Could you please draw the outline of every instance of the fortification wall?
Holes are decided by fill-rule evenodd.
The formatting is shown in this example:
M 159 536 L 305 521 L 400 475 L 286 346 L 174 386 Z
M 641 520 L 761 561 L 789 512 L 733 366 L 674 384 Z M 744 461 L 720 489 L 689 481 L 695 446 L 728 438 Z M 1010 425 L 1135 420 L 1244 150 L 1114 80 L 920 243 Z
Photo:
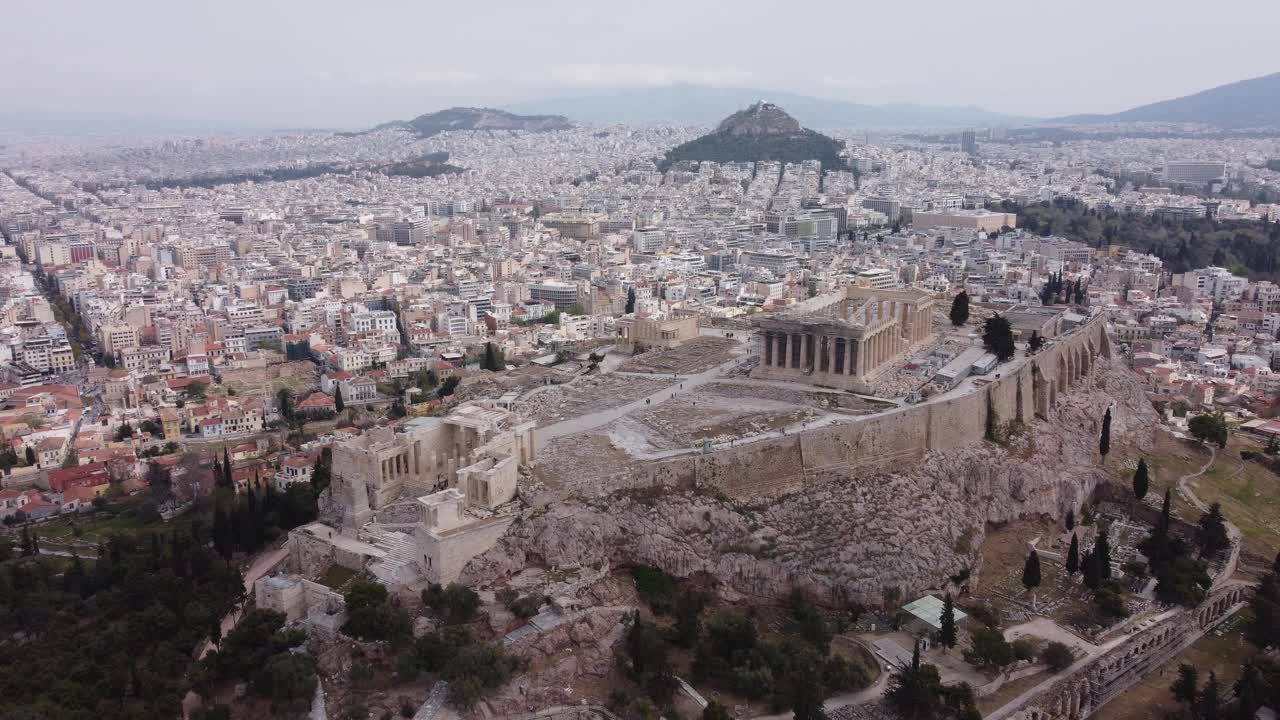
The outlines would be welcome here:
M 739 445 L 696 456 L 692 461 L 686 456 L 647 464 L 638 472 L 602 481 L 602 493 L 628 487 L 677 486 L 715 488 L 733 497 L 746 498 L 791 492 L 830 473 L 859 474 L 885 471 L 921 460 L 928 451 L 963 448 L 980 442 L 986 437 L 989 407 L 1001 426 L 1016 420 L 1026 424 L 1038 416 L 1044 418 L 1072 388 L 1083 382 L 1097 355 L 1111 356 L 1103 314 L 1085 325 L 1055 339 L 1055 344 L 1028 358 L 1019 358 L 997 368 L 985 383 L 955 397 L 946 397 L 869 416 L 853 422 L 810 430 L 789 436 Z

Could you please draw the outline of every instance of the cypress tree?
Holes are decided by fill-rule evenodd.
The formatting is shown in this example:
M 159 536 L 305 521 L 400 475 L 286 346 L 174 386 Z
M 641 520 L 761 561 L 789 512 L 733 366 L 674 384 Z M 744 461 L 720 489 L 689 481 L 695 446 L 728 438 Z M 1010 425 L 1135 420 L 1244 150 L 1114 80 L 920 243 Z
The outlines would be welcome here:
M 1029 553 L 1026 559 L 1022 576 L 1022 583 L 1027 590 L 1033 590 L 1041 584 L 1041 568 L 1038 553 L 1033 549 Z
M 229 560 L 232 556 L 234 551 L 234 533 L 231 527 L 231 520 L 225 509 L 218 507 L 214 511 L 213 540 L 216 551 L 225 559 Z
M 970 315 L 969 302 L 969 298 L 965 290 L 961 290 L 953 299 L 949 314 L 950 320 L 954 326 L 959 327 L 966 323 Z
M 1167 539 L 1168 534 L 1171 524 L 1171 489 L 1166 489 L 1162 505 L 1161 514 L 1157 524 L 1156 531 L 1161 537 Z
M 941 628 L 940 633 L 940 641 L 944 647 L 949 648 L 955 647 L 957 640 L 954 609 L 954 600 L 949 592 L 945 594 L 943 607 L 940 619 Z
M 1211 671 L 1207 682 L 1199 698 L 1197 710 L 1197 717 L 1201 720 L 1219 720 L 1221 711 L 1220 687 L 1215 673 Z
M 1066 514 L 1065 527 L 1069 530 L 1073 530 L 1076 524 L 1075 519 L 1074 510 L 1069 508 L 1067 515 Z
M 1083 557 L 1081 564 L 1083 584 L 1088 588 L 1092 590 L 1097 589 L 1101 583 L 1101 577 L 1098 566 L 1096 552 L 1091 551 Z
M 1149 486 L 1149 474 L 1145 459 L 1140 459 L 1133 478 L 1133 489 L 1136 499 L 1142 500 L 1148 492 Z
M 983 333 L 983 345 L 988 352 L 995 354 L 1000 362 L 1008 361 L 1015 355 L 1016 349 L 1009 320 L 999 315 L 995 315 L 985 321 Z
M 628 289 L 625 307 L 624 310 L 624 314 L 629 314 L 633 313 L 635 309 L 636 296 L 635 287 Z
M 1104 528 L 1099 535 L 1096 543 L 1094 552 L 1098 566 L 1099 579 L 1105 580 L 1111 578 L 1111 559 L 1109 545 L 1108 531 Z
M 335 388 L 335 407 L 337 412 L 340 413 L 345 410 L 345 405 L 342 393 L 341 387 L 340 385 Z
M 1104 415 L 1102 422 L 1102 426 L 1099 443 L 1099 450 L 1104 460 L 1110 450 L 1111 412 L 1109 406 Z
M 1078 539 L 1077 534 L 1073 533 L 1066 560 L 1065 568 L 1070 576 L 1080 569 Z

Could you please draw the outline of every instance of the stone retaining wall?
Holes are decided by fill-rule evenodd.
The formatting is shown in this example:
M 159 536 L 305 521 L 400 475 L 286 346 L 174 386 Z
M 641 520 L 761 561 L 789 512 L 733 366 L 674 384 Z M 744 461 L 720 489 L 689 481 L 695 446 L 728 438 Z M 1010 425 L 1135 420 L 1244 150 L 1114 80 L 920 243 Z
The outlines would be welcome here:
M 1036 417 L 1047 418 L 1064 395 L 1084 381 L 1097 356 L 1110 357 L 1110 344 L 1105 331 L 1106 315 L 1100 315 L 1085 325 L 1055 339 L 1055 343 L 1028 359 L 1019 358 L 996 369 L 988 382 L 961 395 L 895 409 L 847 423 L 804 431 L 793 435 L 754 442 L 691 457 L 685 456 L 645 464 L 637 471 L 601 479 L 598 489 L 603 493 L 628 488 L 662 486 L 715 488 L 737 499 L 790 492 L 835 471 L 844 474 L 873 474 L 922 460 L 927 452 L 965 447 L 985 440 L 989 409 L 999 425 L 1017 421 L 1029 425 Z

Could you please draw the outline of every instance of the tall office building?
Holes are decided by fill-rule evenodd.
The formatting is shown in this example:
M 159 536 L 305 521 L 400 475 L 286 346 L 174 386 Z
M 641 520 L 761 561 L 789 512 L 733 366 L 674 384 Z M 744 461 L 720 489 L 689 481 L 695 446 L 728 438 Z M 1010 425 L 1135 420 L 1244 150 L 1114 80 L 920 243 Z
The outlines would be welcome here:
M 966 130 L 961 133 L 961 147 L 962 151 L 971 155 L 977 153 L 977 145 L 976 132 L 972 130 Z
M 1176 161 L 1168 161 L 1165 167 L 1165 181 L 1173 183 L 1195 183 L 1200 184 L 1224 180 L 1226 176 L 1226 164 L 1222 162 Z

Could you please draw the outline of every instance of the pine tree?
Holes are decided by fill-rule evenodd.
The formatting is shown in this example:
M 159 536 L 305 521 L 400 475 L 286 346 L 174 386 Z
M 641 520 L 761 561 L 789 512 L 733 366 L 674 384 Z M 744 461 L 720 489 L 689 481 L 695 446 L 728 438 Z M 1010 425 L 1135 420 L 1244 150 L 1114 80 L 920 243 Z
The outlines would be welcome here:
M 1044 346 L 1044 338 L 1040 336 L 1036 330 L 1033 330 L 1032 334 L 1028 341 L 1028 349 L 1033 352 L 1037 352 Z
M 22 556 L 29 556 L 34 554 L 34 551 L 32 541 L 32 536 L 29 527 L 24 525 L 21 532 L 21 538 L 20 543 Z
M 1041 568 L 1038 553 L 1033 549 L 1029 553 L 1026 559 L 1022 576 L 1022 583 L 1027 590 L 1033 590 L 1041 584 Z
M 970 315 L 969 298 L 965 290 L 961 290 L 958 294 L 954 296 L 949 315 L 950 320 L 954 326 L 959 327 L 964 325 L 967 321 Z
M 1133 478 L 1133 489 L 1136 499 L 1141 500 L 1146 496 L 1149 488 L 1149 478 L 1148 467 L 1145 462 L 1145 459 L 1140 459 Z
M 335 388 L 335 408 L 338 413 L 342 413 L 345 409 L 345 403 L 340 385 Z
M 1065 568 L 1070 576 L 1080 569 L 1078 539 L 1077 535 L 1073 532 L 1066 560 Z
M 940 641 L 943 646 L 947 648 L 954 648 L 957 643 L 957 635 L 955 622 L 954 603 L 951 593 L 947 592 L 944 597 L 943 607 L 940 618 L 941 629 L 940 632 Z
M 1110 450 L 1111 413 L 1109 406 L 1104 414 L 1099 442 L 1099 450 L 1104 460 Z

